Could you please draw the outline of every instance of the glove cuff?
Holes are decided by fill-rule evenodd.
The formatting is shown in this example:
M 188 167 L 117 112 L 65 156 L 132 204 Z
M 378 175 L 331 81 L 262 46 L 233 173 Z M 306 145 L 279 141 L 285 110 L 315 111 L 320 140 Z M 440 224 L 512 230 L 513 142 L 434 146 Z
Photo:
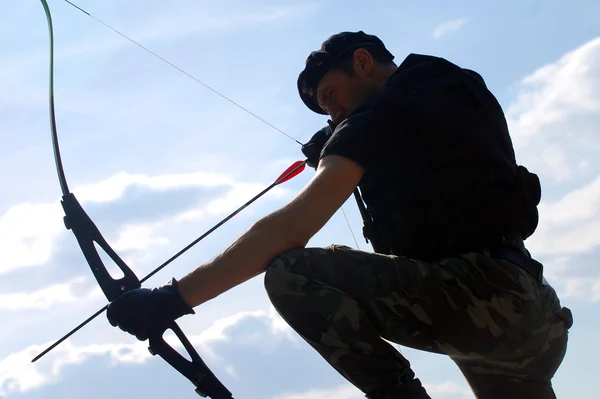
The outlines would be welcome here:
M 172 299 L 171 303 L 173 314 L 175 319 L 188 314 L 195 314 L 195 312 L 183 299 L 179 291 L 178 286 L 178 281 L 173 277 L 170 282 L 166 285 L 162 287 L 162 290 L 171 295 L 168 296 Z

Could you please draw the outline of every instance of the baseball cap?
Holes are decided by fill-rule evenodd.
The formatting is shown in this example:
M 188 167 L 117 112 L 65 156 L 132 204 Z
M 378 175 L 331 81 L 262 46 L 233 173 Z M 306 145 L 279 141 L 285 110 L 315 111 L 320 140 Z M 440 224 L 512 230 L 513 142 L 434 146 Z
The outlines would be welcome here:
M 304 70 L 299 75 L 297 83 L 300 97 L 307 107 L 318 114 L 327 115 L 327 112 L 320 107 L 317 100 L 316 92 L 318 84 L 325 74 L 343 58 L 349 52 L 361 48 L 365 48 L 374 55 L 377 55 L 386 61 L 390 61 L 395 58 L 386 48 L 382 41 L 376 36 L 364 33 L 362 30 L 357 32 L 343 32 L 330 36 L 327 40 L 323 42 L 320 50 L 311 52 L 306 61 Z

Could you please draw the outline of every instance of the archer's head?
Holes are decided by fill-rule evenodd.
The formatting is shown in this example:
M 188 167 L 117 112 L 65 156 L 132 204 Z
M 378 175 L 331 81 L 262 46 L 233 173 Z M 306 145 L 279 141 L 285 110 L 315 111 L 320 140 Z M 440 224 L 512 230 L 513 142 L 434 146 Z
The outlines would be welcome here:
M 335 124 L 339 123 L 370 96 L 383 88 L 389 78 L 395 71 L 397 67 L 393 61 L 394 57 L 386 48 L 381 40 L 375 36 L 360 31 L 356 32 L 342 32 L 329 37 L 322 45 L 320 50 L 312 52 L 307 59 L 305 68 L 298 77 L 298 89 L 301 98 L 308 108 L 317 113 L 329 116 Z

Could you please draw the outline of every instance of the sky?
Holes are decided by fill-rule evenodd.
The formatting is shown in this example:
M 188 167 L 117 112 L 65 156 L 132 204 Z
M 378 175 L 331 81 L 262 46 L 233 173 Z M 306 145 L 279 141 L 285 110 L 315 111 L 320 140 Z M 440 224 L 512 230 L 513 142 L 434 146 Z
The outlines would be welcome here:
M 457 2 L 329 1 L 153 1 L 79 0 L 76 4 L 298 141 L 306 142 L 328 119 L 308 111 L 297 95 L 296 80 L 308 54 L 334 32 L 362 30 L 379 36 L 400 63 L 409 53 L 436 55 L 480 73 L 505 110 L 518 161 L 540 176 L 543 190 L 538 231 L 525 243 L 535 258 L 545 264 L 545 276 L 574 315 L 567 355 L 553 381 L 558 398 L 593 397 L 600 389 L 597 371 L 600 299 L 600 137 L 600 3 L 593 1 L 461 1 Z M 65 2 L 54 0 L 48 2 L 54 19 L 56 116 L 63 159 L 69 186 L 110 243 L 138 276 L 143 276 L 272 182 L 292 162 L 303 159 L 299 145 L 277 130 L 143 50 Z M 72 398 L 197 397 L 190 383 L 159 358 L 150 356 L 145 343 L 109 325 L 104 313 L 36 363 L 29 360 L 106 303 L 72 233 L 65 229 L 51 144 L 48 111 L 48 32 L 42 5 L 38 0 L 5 0 L 0 3 L 0 201 L 0 395 L 2 399 Z M 360 399 L 365 395 L 340 376 L 279 317 L 266 296 L 261 275 L 196 308 L 196 314 L 179 319 L 179 324 L 213 372 L 239 399 Z M 267 194 L 149 280 L 144 286 L 154 287 L 180 277 L 215 256 L 259 218 L 286 204 L 315 174 L 309 170 Z M 464 378 L 448 358 L 398 346 L 434 398 L 474 399 Z M 362 221 L 352 197 L 308 245 L 343 244 L 371 251 L 361 236 Z

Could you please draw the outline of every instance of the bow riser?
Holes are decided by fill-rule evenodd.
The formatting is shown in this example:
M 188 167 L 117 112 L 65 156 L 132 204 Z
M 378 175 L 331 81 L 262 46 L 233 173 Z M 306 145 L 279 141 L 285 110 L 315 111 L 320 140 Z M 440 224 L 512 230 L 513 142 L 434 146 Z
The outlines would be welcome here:
M 100 287 L 109 301 L 112 301 L 124 293 L 141 286 L 140 281 L 134 273 L 109 245 L 91 219 L 84 210 L 73 194 L 69 193 L 63 197 L 61 203 L 65 213 L 64 221 L 65 227 L 73 232 L 86 259 Z M 115 280 L 108 271 L 99 255 L 94 243 L 96 243 L 107 254 L 123 273 L 123 277 Z
M 84 255 L 100 287 L 110 302 L 126 292 L 141 287 L 140 281 L 134 273 L 110 246 L 72 193 L 63 196 L 62 204 L 65 214 L 64 220 L 66 228 L 73 232 Z M 181 329 L 175 322 L 170 322 L 160 331 L 153 333 L 149 340 L 149 352 L 162 358 L 194 384 L 195 390 L 200 396 L 215 399 L 232 399 L 232 395 L 222 383 L 216 377 L 201 358 Z M 94 243 L 98 244 L 102 249 L 115 263 L 125 276 L 116 280 L 110 275 L 99 254 Z M 168 344 L 163 338 L 164 332 L 168 329 L 172 330 L 178 338 L 192 360 L 188 360 Z

